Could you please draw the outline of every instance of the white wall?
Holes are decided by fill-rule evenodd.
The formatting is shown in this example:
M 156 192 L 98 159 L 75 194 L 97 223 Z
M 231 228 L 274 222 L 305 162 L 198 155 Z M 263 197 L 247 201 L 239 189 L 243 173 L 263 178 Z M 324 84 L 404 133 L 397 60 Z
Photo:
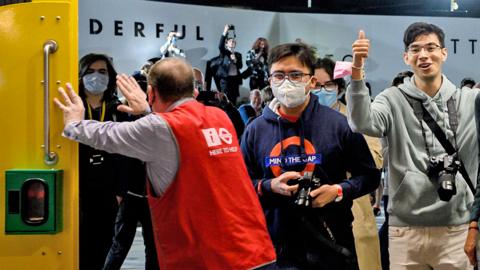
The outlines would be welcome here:
M 418 17 L 396 16 L 350 15 L 304 14 L 290 14 L 281 14 L 279 26 L 281 30 L 280 42 L 287 42 L 298 37 L 318 48 L 319 55 L 333 54 L 336 60 L 340 60 L 343 56 L 351 54 L 351 44 L 356 38 L 360 29 L 364 30 L 371 43 L 370 57 L 366 63 L 366 72 L 367 80 L 371 82 L 375 94 L 384 89 L 398 72 L 409 68 L 403 61 L 404 46 L 403 41 L 403 34 L 406 28 L 413 22 L 422 21 L 433 23 L 443 28 L 445 35 L 445 44 L 449 52 L 448 58 L 442 70 L 453 83 L 459 84 L 462 78 L 468 76 L 480 80 L 480 68 L 476 68 L 480 58 L 480 42 L 474 42 L 474 51 L 472 55 L 472 39 L 480 39 L 480 19 L 460 18 Z M 450 39 L 458 39 L 456 47 L 456 53 L 454 53 L 454 42 Z
M 453 83 L 458 84 L 463 77 L 469 76 L 480 80 L 480 69 L 475 65 L 480 59 L 480 42 L 468 40 L 480 40 L 480 19 L 460 18 L 387 16 L 281 13 L 175 4 L 140 0 L 81 0 L 79 4 L 79 40 L 80 56 L 92 52 L 106 53 L 114 58 L 114 64 L 119 72 L 130 73 L 137 69 L 149 58 L 159 56 L 159 47 L 164 43 L 166 34 L 173 29 L 175 24 L 181 29 L 184 24 L 186 28 L 185 39 L 178 41 L 178 45 L 186 51 L 187 59 L 194 66 L 204 69 L 206 60 L 218 55 L 218 42 L 225 24 L 230 23 L 235 25 L 237 34 L 237 50 L 244 55 L 251 47 L 255 39 L 260 36 L 267 38 L 272 45 L 294 41 L 297 37 L 317 47 L 320 57 L 331 53 L 336 61 L 351 53 L 351 44 L 356 37 L 359 29 L 365 30 L 367 37 L 371 39 L 371 54 L 366 66 L 367 80 L 371 82 L 374 95 L 387 86 L 396 73 L 409 68 L 403 62 L 403 32 L 410 23 L 417 21 L 427 21 L 441 26 L 446 34 L 446 46 L 449 51 L 449 56 L 443 70 Z M 103 30 L 97 35 L 90 33 L 90 19 L 100 20 Z M 143 24 L 145 37 L 135 36 L 134 25 L 135 21 Z M 123 35 L 114 35 L 114 20 L 121 21 Z M 156 24 L 163 24 L 163 31 L 157 39 L 156 32 Z M 198 26 L 203 41 L 196 38 Z M 454 42 L 450 39 L 459 39 L 454 54 Z M 243 95 L 248 93 L 245 87 Z M 243 84 L 248 87 L 248 80 Z
M 139 69 L 147 59 L 159 56 L 159 48 L 165 42 L 165 38 L 169 31 L 173 30 L 176 23 L 180 30 L 184 24 L 186 28 L 186 34 L 184 39 L 177 42 L 178 46 L 186 51 L 187 60 L 194 66 L 204 70 L 206 61 L 219 54 L 218 45 L 220 37 L 226 24 L 234 24 L 236 28 L 237 42 L 237 51 L 241 52 L 245 59 L 245 54 L 251 47 L 257 37 L 263 36 L 276 43 L 278 39 L 275 33 L 277 26 L 275 13 L 246 10 L 207 7 L 191 5 L 185 5 L 137 0 L 81 0 L 79 4 L 79 53 L 80 57 L 90 52 L 105 53 L 113 57 L 117 71 L 130 74 Z M 97 35 L 90 34 L 90 19 L 95 19 L 101 22 L 104 29 Z M 134 22 L 142 22 L 145 27 L 144 31 L 145 37 L 135 37 Z M 119 20 L 123 22 L 123 36 L 114 36 L 114 20 Z M 156 35 L 156 24 L 164 24 L 164 32 L 160 34 L 160 39 Z M 243 96 L 247 95 L 248 80 L 244 82 Z M 197 26 L 200 26 L 200 35 L 204 40 L 197 40 Z

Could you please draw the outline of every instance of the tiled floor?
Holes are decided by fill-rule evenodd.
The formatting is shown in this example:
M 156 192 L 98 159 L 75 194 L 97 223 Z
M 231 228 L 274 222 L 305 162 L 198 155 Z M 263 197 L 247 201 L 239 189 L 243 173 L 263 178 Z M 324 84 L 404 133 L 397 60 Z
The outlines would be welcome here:
M 144 269 L 145 258 L 144 251 L 143 239 L 141 234 L 142 230 L 140 226 L 139 228 L 138 226 L 136 235 L 134 241 L 127 257 L 121 269 L 138 270 Z M 380 228 L 380 227 L 384 221 L 384 217 L 383 208 L 382 209 L 381 215 L 376 218 L 377 227 Z
M 380 228 L 383 223 L 385 219 L 383 208 L 383 204 L 382 207 L 381 213 L 380 215 L 376 217 L 376 221 L 378 229 L 380 229 Z
M 143 243 L 142 231 L 141 227 L 137 227 L 137 232 L 134 241 L 126 259 L 123 264 L 121 269 L 138 270 L 144 270 L 145 260 L 144 246 Z

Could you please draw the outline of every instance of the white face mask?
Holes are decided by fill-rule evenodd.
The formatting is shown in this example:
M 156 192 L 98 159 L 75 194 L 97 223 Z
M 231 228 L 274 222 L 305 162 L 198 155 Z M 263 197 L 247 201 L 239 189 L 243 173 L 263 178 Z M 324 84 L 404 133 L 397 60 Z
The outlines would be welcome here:
M 305 93 L 305 89 L 308 83 L 306 82 L 301 82 L 293 83 L 286 79 L 281 85 L 277 86 L 273 85 L 271 86 L 273 94 L 279 101 L 282 104 L 288 108 L 294 108 L 304 103 L 307 98 L 308 93 Z
M 97 95 L 101 94 L 107 89 L 108 85 L 109 79 L 108 75 L 103 74 L 96 72 L 88 74 L 87 74 L 82 78 L 85 89 L 89 92 L 95 95 Z

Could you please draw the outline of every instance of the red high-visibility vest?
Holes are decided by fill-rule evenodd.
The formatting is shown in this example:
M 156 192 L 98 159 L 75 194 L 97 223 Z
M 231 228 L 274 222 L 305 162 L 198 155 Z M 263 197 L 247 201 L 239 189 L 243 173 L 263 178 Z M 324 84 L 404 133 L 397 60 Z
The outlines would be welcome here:
M 178 143 L 180 164 L 176 177 L 161 197 L 149 196 L 149 201 L 160 268 L 164 270 L 195 269 L 249 269 L 261 266 L 275 261 L 276 255 L 267 228 L 262 209 L 248 174 L 241 154 L 234 127 L 226 114 L 220 109 L 203 105 L 195 101 L 189 101 L 178 106 L 169 112 L 159 114 L 169 124 Z

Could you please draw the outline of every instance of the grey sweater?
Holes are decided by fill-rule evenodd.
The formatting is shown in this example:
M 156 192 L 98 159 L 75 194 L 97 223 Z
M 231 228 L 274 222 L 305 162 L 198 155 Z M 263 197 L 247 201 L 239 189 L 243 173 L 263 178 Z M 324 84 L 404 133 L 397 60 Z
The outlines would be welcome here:
M 390 224 L 396 226 L 443 226 L 463 224 L 469 222 L 469 211 L 473 202 L 473 195 L 460 173 L 456 175 L 457 194 L 448 202 L 441 201 L 437 193 L 438 183 L 426 175 L 429 158 L 426 151 L 427 144 L 432 157 L 447 153 L 427 125 L 423 123 L 426 136 L 426 143 L 422 134 L 422 128 L 410 105 L 398 88 L 392 87 L 385 90 L 381 93 L 371 103 L 368 91 L 363 80 L 353 80 L 347 91 L 347 103 L 349 124 L 354 131 L 377 137 L 386 137 L 389 146 L 388 161 L 389 185 L 389 198 L 388 211 L 390 215 Z M 412 78 L 406 78 L 399 88 L 404 89 L 407 94 L 415 98 L 422 100 L 423 104 L 445 133 L 450 141 L 455 147 L 454 134 L 450 128 L 446 103 L 453 95 L 455 101 L 459 123 L 456 136 L 458 144 L 460 158 L 464 163 L 469 176 L 475 187 L 477 177 L 478 163 L 478 154 L 477 135 L 474 118 L 474 101 L 478 91 L 465 88 L 461 90 L 457 88 L 443 75 L 443 81 L 440 89 L 434 97 L 430 97 L 415 86 Z

